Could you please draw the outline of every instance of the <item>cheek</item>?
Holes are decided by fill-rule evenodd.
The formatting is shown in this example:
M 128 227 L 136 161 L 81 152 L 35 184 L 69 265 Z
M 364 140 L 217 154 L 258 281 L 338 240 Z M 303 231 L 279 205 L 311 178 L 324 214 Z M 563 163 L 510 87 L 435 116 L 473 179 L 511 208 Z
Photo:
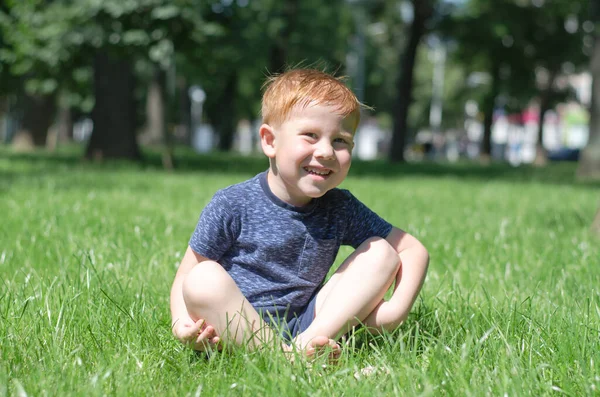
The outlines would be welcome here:
M 297 165 L 300 164 L 306 160 L 306 158 L 310 156 L 312 152 L 310 146 L 305 143 L 299 142 L 295 142 L 287 145 L 279 154 L 280 159 L 284 162 L 288 164 L 293 164 Z
M 303 142 L 299 142 L 289 148 L 289 153 L 293 154 L 296 158 L 297 160 L 301 160 L 304 157 L 308 156 L 313 152 L 313 148 L 312 147 L 309 143 Z
M 341 150 L 336 153 L 336 157 L 337 157 L 339 162 L 342 163 L 346 164 L 347 162 L 348 164 L 350 163 L 352 158 L 351 151 L 352 150 L 343 149 L 345 150 Z

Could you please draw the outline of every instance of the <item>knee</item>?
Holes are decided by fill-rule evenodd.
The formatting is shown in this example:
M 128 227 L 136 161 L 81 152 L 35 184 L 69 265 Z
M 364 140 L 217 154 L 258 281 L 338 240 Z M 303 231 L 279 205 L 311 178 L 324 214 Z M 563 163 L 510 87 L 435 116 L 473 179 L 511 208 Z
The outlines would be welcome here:
M 374 237 L 366 240 L 363 244 L 367 254 L 370 258 L 369 262 L 374 266 L 376 266 L 377 271 L 381 271 L 387 273 L 394 274 L 398 271 L 400 263 L 400 259 L 396 251 L 385 239 L 378 237 Z
M 211 261 L 205 261 L 193 267 L 183 281 L 182 290 L 185 303 L 189 307 L 214 307 L 227 299 L 230 288 L 235 287 L 235 283 L 219 263 Z

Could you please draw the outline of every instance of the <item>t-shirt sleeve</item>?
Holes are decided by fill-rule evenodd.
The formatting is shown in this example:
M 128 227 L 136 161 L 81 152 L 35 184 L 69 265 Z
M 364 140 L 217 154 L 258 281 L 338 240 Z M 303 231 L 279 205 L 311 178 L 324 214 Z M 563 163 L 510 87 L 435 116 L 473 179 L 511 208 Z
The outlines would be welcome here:
M 373 237 L 377 237 L 386 238 L 392 229 L 392 225 L 386 221 L 370 209 L 347 190 L 342 190 L 345 197 L 345 233 L 341 243 L 344 245 L 349 245 L 356 248 L 367 239 Z
M 234 208 L 227 200 L 223 191 L 218 191 L 202 211 L 198 222 L 194 232 L 190 239 L 189 244 L 193 251 L 209 259 L 219 261 L 223 255 L 233 244 L 238 234 L 238 217 Z

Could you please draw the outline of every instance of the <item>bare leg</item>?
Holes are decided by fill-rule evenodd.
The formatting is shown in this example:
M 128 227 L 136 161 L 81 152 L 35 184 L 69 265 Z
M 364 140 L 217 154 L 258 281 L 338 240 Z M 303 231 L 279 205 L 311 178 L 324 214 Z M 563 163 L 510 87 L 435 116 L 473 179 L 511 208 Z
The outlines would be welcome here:
M 275 337 L 274 333 L 243 295 L 231 277 L 219 263 L 211 261 L 204 261 L 194 267 L 189 273 L 183 283 L 182 290 L 185 303 L 188 311 L 193 320 L 203 319 L 214 328 L 221 341 L 241 345 L 247 344 L 251 348 L 255 348 L 261 345 L 271 343 Z
M 211 261 L 204 261 L 193 268 L 184 281 L 182 288 L 184 300 L 189 313 L 193 320 L 203 319 L 214 328 L 221 341 L 239 345 L 247 343 L 252 348 L 273 342 L 275 338 L 275 333 L 264 321 L 243 295 L 233 280 L 219 263 Z M 319 351 L 328 346 L 339 349 L 338 345 L 325 336 L 316 336 L 302 347 L 302 353 L 309 358 L 318 355 Z M 284 351 L 292 353 L 293 349 L 283 344 Z M 288 357 L 293 360 L 293 355 Z
M 383 330 L 393 331 L 405 320 L 412 305 L 412 297 L 401 295 L 400 305 L 394 305 L 394 298 L 398 298 L 398 296 L 394 297 L 389 301 L 382 300 L 368 316 L 363 320 L 363 324 L 372 334 L 379 334 Z M 396 289 L 402 283 L 402 265 L 400 268 L 395 278 Z M 389 316 L 390 311 L 392 313 L 406 313 L 403 315 L 397 315 Z M 401 310 L 405 307 L 407 308 L 403 311 Z
M 310 341 L 319 336 L 324 336 L 335 339 L 347 332 L 366 318 L 381 302 L 383 297 L 393 281 L 398 271 L 400 262 L 398 255 L 385 239 L 379 238 L 372 238 L 367 240 L 352 254 L 345 261 L 317 295 L 316 316 L 310 327 L 297 337 L 296 342 L 302 348 L 308 345 Z

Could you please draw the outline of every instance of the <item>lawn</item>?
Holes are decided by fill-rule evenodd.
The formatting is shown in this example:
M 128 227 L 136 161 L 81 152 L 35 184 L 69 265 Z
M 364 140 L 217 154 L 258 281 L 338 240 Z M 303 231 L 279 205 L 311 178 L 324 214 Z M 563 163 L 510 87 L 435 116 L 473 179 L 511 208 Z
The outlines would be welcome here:
M 81 163 L 73 150 L 52 154 L 16 155 L 0 147 L 0 395 L 164 395 L 168 396 L 257 395 L 295 396 L 416 395 L 486 396 L 599 395 L 600 389 L 600 243 L 588 231 L 600 198 L 600 185 L 574 182 L 574 164 L 555 164 L 543 169 L 494 166 L 420 164 L 391 166 L 383 163 L 355 163 L 342 187 L 352 190 L 355 195 L 386 219 L 417 236 L 428 247 L 431 257 L 430 270 L 422 294 L 407 322 L 395 333 L 375 338 L 360 333 L 351 342 L 338 365 L 288 363 L 275 347 L 256 352 L 240 351 L 204 359 L 183 348 L 171 337 L 168 298 L 170 284 L 201 210 L 217 189 L 249 178 L 266 167 L 265 159 L 217 155 L 199 157 L 183 153 L 177 172 L 161 171 L 155 158 L 143 167 L 120 162 L 103 166 Z M 351 251 L 343 248 L 336 263 Z

